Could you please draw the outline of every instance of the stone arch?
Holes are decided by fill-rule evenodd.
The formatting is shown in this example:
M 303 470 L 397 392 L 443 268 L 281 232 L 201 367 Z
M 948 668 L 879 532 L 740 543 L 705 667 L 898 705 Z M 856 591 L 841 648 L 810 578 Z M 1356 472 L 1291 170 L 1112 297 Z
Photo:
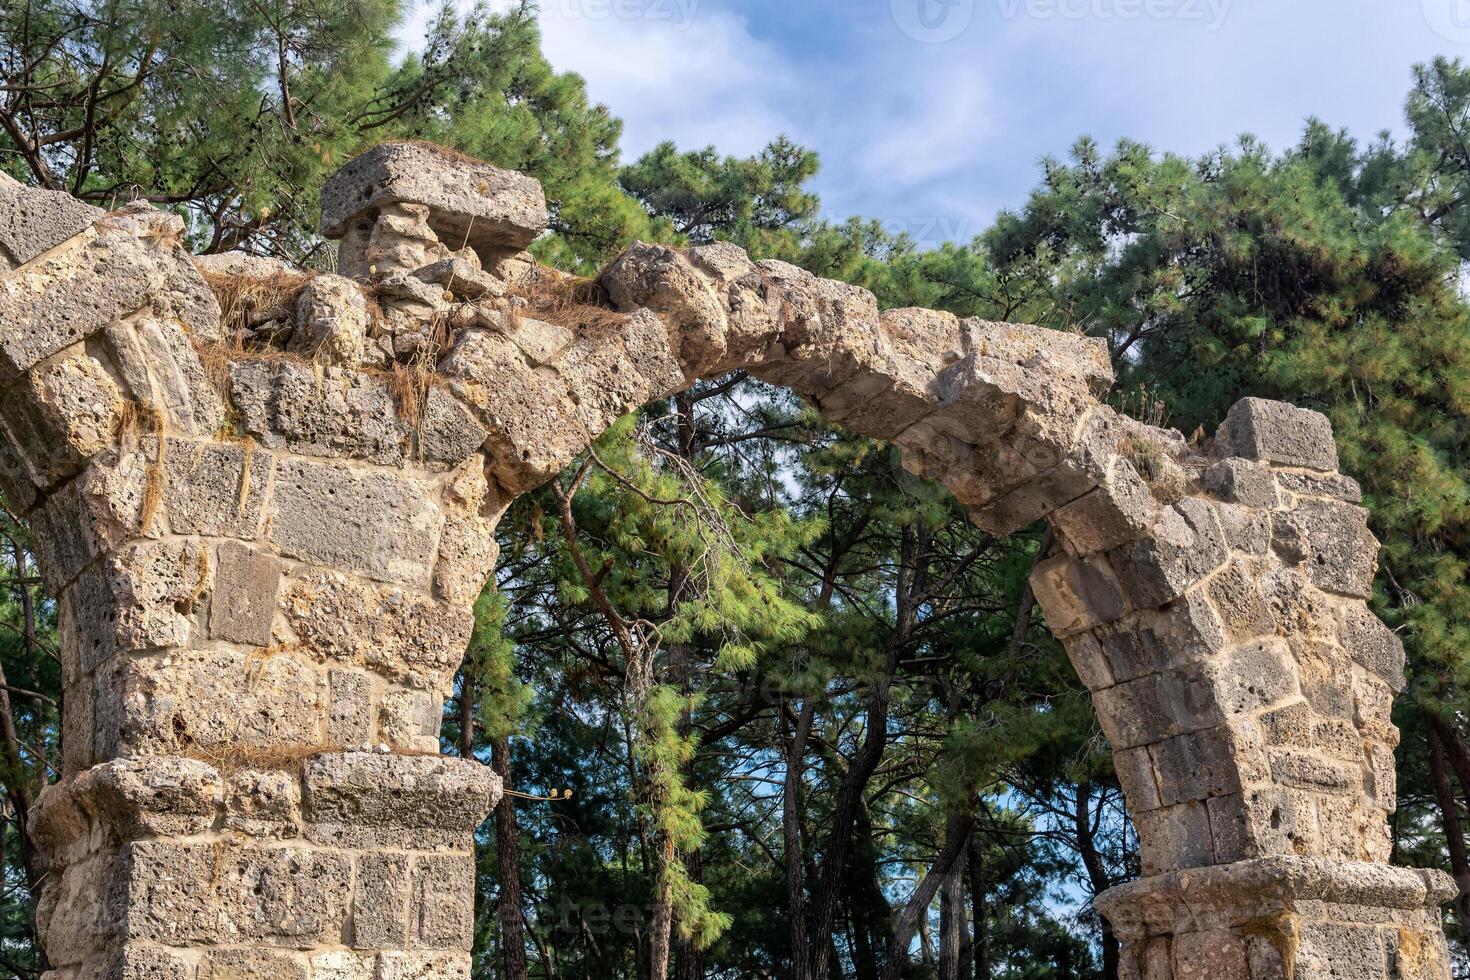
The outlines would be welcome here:
M 1044 614 L 1093 695 L 1142 844 L 1145 877 L 1099 899 L 1124 940 L 1133 976 L 1448 976 L 1436 906 L 1449 896 L 1442 876 L 1388 867 L 1387 815 L 1394 808 L 1392 698 L 1402 683 L 1402 646 L 1367 608 L 1376 550 L 1354 482 L 1340 474 L 1326 418 L 1276 402 L 1243 400 L 1204 448 L 1119 414 L 1098 399 L 1112 380 L 1105 346 L 1082 336 L 920 310 L 879 311 L 872 294 L 725 246 L 629 248 L 598 279 L 619 313 L 571 330 L 489 302 L 526 271 L 519 251 L 545 227 L 545 202 L 535 181 L 416 144 L 384 144 L 350 163 L 323 188 L 323 231 L 343 238 L 341 270 L 371 279 L 384 308 L 378 321 L 352 282 L 326 275 L 302 284 L 290 310 L 270 305 L 283 270 L 243 258 L 190 261 L 177 219 L 140 207 L 106 215 L 59 194 L 0 185 L 0 473 L 8 497 L 29 516 L 45 577 L 59 601 L 66 692 L 64 773 L 31 814 L 48 875 L 39 910 L 56 980 L 146 976 L 203 980 L 232 969 L 303 978 L 467 977 L 472 832 L 501 792 L 495 777 L 473 762 L 435 757 L 438 716 L 471 627 L 469 608 L 495 563 L 494 525 L 512 499 L 553 476 L 617 418 L 648 402 L 737 368 L 800 393 L 832 421 L 899 446 L 908 471 L 944 483 L 979 525 L 1002 534 L 1046 518 L 1058 545 L 1032 578 Z M 201 270 L 225 282 L 254 282 L 256 346 L 286 354 L 247 354 L 233 346 Z M 431 375 L 386 369 L 427 349 L 447 323 L 450 341 Z

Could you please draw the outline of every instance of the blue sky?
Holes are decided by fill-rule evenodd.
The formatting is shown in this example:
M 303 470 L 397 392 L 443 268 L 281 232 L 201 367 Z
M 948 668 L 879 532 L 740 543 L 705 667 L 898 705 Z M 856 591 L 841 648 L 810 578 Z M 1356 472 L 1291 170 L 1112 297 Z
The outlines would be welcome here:
M 555 67 L 584 75 L 591 95 L 625 121 L 624 152 L 629 160 L 667 137 L 687 148 L 712 144 L 724 153 L 750 154 L 781 132 L 820 152 L 824 167 L 816 183 L 829 218 L 863 214 L 933 245 L 945 239 L 967 239 L 987 227 L 997 210 L 1022 205 L 1045 155 L 1064 155 L 1078 135 L 1089 134 L 1107 147 L 1125 135 L 1164 149 L 1196 155 L 1248 131 L 1277 148 L 1295 141 L 1305 118 L 1314 114 L 1367 140 L 1383 129 L 1400 130 L 1411 65 L 1440 54 L 1470 57 L 1470 0 L 540 0 L 545 50 Z

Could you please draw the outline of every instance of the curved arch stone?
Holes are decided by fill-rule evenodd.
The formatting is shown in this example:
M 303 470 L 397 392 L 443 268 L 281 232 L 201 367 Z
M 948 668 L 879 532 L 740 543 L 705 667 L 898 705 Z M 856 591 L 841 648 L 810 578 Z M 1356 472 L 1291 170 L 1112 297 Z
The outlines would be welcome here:
M 470 632 L 472 603 L 496 561 L 495 524 L 513 498 L 549 479 L 622 414 L 735 368 L 800 393 L 832 421 L 899 446 L 907 470 L 945 484 L 978 525 L 1002 534 L 1046 518 L 1057 544 L 1032 577 L 1039 604 L 1093 696 L 1141 842 L 1144 878 L 1098 899 L 1125 943 L 1129 976 L 1448 976 L 1436 906 L 1447 897 L 1444 876 L 1389 868 L 1386 816 L 1394 809 L 1392 697 L 1402 685 L 1403 647 L 1367 608 L 1376 552 L 1354 482 L 1339 474 L 1327 419 L 1277 402 L 1241 401 L 1206 448 L 1116 413 L 1097 397 L 1112 383 L 1106 347 L 1082 336 L 920 310 L 879 311 L 872 294 L 725 246 L 632 246 L 598 278 L 618 311 L 574 331 L 490 304 L 528 266 L 517 254 L 544 211 L 538 187 L 414 145 L 380 148 L 333 179 L 333 232 L 349 236 L 343 261 L 375 278 L 386 314 L 373 335 L 351 283 L 322 276 L 289 322 L 250 320 L 256 343 L 324 353 L 317 361 L 231 351 L 214 297 L 181 245 L 178 220 L 141 208 L 108 215 L 6 184 L 0 218 L 0 480 L 30 521 L 43 571 L 60 604 L 66 701 L 64 771 L 30 815 L 48 870 L 39 913 L 55 979 L 253 975 L 311 978 L 467 977 L 473 890 L 471 834 L 501 793 L 496 777 L 474 762 L 437 757 L 439 715 Z M 432 375 L 417 379 L 410 418 L 390 363 L 416 354 L 445 322 L 452 338 Z M 481 213 L 499 215 L 503 234 L 457 252 L 436 237 Z M 474 180 L 506 199 L 456 204 Z

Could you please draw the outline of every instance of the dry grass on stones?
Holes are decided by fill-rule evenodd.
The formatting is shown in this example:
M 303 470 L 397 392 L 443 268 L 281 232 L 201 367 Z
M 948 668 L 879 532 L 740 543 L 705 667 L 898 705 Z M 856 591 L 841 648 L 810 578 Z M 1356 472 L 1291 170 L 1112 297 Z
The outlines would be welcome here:
M 512 318 L 520 314 L 573 330 L 590 328 L 612 330 L 623 327 L 629 316 L 613 309 L 606 290 L 594 279 L 567 275 L 538 264 L 524 280 L 512 287 L 508 295 L 525 303 L 524 308 L 513 302 L 510 312 Z

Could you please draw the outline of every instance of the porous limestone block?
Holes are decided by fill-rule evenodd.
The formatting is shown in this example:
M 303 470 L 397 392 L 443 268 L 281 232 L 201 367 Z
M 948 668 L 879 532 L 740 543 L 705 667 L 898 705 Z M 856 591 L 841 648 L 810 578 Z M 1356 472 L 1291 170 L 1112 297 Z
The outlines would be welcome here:
M 80 472 L 89 461 L 114 445 L 118 424 L 124 414 L 124 396 L 98 361 L 75 348 L 44 362 L 0 392 L 0 413 L 4 416 L 7 435 L 25 459 L 25 480 L 33 489 L 47 490 Z
M 1095 489 L 1055 510 L 1050 516 L 1051 524 L 1062 536 L 1070 550 L 1080 555 L 1106 551 L 1143 537 L 1154 525 L 1159 517 L 1159 505 L 1146 483 L 1131 463 L 1121 456 L 1113 456 L 1101 484 Z
M 1125 795 L 1129 812 L 1134 814 L 1155 809 L 1162 805 L 1157 778 L 1148 746 L 1140 746 L 1135 748 L 1119 750 L 1114 753 L 1114 768 Z
M 1131 680 L 1214 655 L 1229 646 L 1220 618 L 1198 589 L 1159 609 L 1139 611 L 1109 626 L 1098 629 L 1096 635 L 1111 675 L 1118 681 Z
M 409 921 L 411 946 L 418 949 L 469 950 L 473 939 L 475 883 L 473 863 L 458 855 L 442 856 L 415 856 L 412 861 L 411 874 Z
M 319 368 L 287 361 L 234 363 L 230 367 L 230 392 L 245 431 L 265 446 L 310 456 L 359 459 L 386 466 L 398 466 L 405 461 L 409 430 L 384 379 L 335 367 Z
M 488 432 L 471 410 L 456 399 L 446 388 L 436 383 L 430 386 L 424 397 L 422 410 L 414 432 L 416 443 L 416 458 L 421 461 L 455 466 L 469 459 L 484 445 Z
M 152 227 L 138 217 L 108 217 L 87 232 L 0 279 L 0 383 L 9 383 L 42 360 L 101 331 L 104 327 L 149 306 L 156 316 L 180 320 L 205 339 L 218 338 L 219 309 L 216 300 L 178 244 L 160 240 Z
M 1214 863 L 1215 855 L 1209 815 L 1204 801 L 1190 801 L 1134 814 L 1134 819 L 1139 838 L 1141 872 L 1147 876 L 1171 869 L 1205 866 Z
M 1075 558 L 1065 555 L 1057 555 L 1038 564 L 1031 576 L 1032 589 L 1053 631 L 1062 638 L 1120 618 L 1129 611 L 1128 600 L 1108 563 L 1098 558 Z
M 682 366 L 692 374 L 715 371 L 729 355 L 728 328 L 724 303 L 712 280 L 700 271 L 682 254 L 667 246 L 636 243 L 621 254 L 600 273 L 598 280 L 617 309 L 630 313 L 642 308 L 659 313 L 672 328 L 677 341 L 674 352 Z
M 349 855 L 320 849 L 291 846 L 259 847 L 231 842 L 191 843 L 162 839 L 128 843 L 120 853 L 119 890 L 122 933 L 130 939 L 146 939 L 178 946 L 209 945 L 222 942 L 269 948 L 308 950 L 338 944 L 350 910 L 351 862 Z
M 85 230 L 105 214 L 102 210 L 79 201 L 68 193 L 28 187 L 17 182 L 0 186 L 0 256 L 9 260 L 7 269 L 21 265 Z
M 1239 793 L 1242 788 L 1242 768 L 1250 763 L 1249 755 L 1259 755 L 1259 749 L 1246 743 L 1232 726 L 1219 726 L 1166 739 L 1148 747 L 1157 776 L 1161 804 L 1165 806 Z M 1259 775 L 1265 775 L 1262 766 Z
M 240 644 L 262 647 L 270 645 L 281 575 L 280 563 L 273 555 L 233 542 L 224 542 L 217 549 L 214 588 L 210 606 L 209 633 L 212 638 Z
M 332 669 L 328 674 L 330 704 L 327 726 L 327 744 L 334 747 L 349 748 L 362 748 L 372 742 L 374 730 L 374 676 L 366 671 L 347 669 Z
M 275 460 L 273 453 L 249 444 L 234 442 L 208 442 L 165 438 L 163 465 L 163 509 L 170 531 L 174 534 L 240 538 L 249 542 L 257 537 L 261 527 L 262 511 Z M 157 466 L 155 449 L 153 465 Z
M 352 368 L 368 362 L 367 349 L 370 318 L 367 298 L 358 284 L 342 276 L 322 273 L 309 280 L 297 296 L 295 313 L 297 328 L 292 335 L 289 349 L 319 363 Z
M 1405 684 L 1405 653 L 1402 641 L 1361 602 L 1341 603 L 1336 619 L 1338 628 L 1337 639 L 1355 662 L 1384 680 L 1395 693 L 1402 691 Z
M 442 706 L 441 699 L 431 692 L 408 688 L 390 687 L 383 692 L 378 707 L 378 738 L 392 748 L 412 751 L 433 752 L 438 751 Z
M 195 614 L 206 600 L 213 576 L 212 561 L 207 547 L 194 539 L 177 539 L 132 545 L 91 566 L 68 587 L 61 597 L 61 621 L 64 634 L 74 629 L 77 642 L 63 645 L 64 667 L 71 672 L 88 672 L 120 651 L 134 651 L 187 646 L 193 633 Z
M 410 859 L 408 855 L 367 851 L 355 856 L 356 869 L 353 902 L 353 947 L 364 950 L 400 950 L 409 947 L 409 933 Z
M 1276 479 L 1269 467 L 1253 460 L 1238 458 L 1230 458 L 1218 462 L 1201 472 L 1201 483 L 1204 488 L 1223 501 L 1258 508 L 1274 508 L 1279 502 Z
M 1062 643 L 1079 678 L 1088 689 L 1095 692 L 1113 686 L 1116 681 L 1101 645 L 1094 633 L 1084 632 L 1065 638 Z
M 1301 499 L 1292 511 L 1274 514 L 1276 519 L 1289 521 L 1306 544 L 1308 566 L 1313 584 L 1325 591 L 1362 598 L 1372 595 L 1372 580 L 1377 568 L 1378 543 L 1367 527 L 1368 511 L 1362 507 L 1335 501 Z
M 1222 564 L 1228 555 L 1224 534 L 1211 504 L 1202 498 L 1186 498 L 1163 512 L 1151 535 L 1109 552 L 1109 560 L 1126 595 L 1136 609 L 1160 606 L 1175 599 Z
M 327 710 L 326 681 L 314 666 L 283 652 L 174 651 L 168 655 L 122 659 L 97 675 L 95 751 L 101 759 L 122 755 L 209 751 L 227 762 L 236 750 L 292 750 L 320 748 Z
M 435 683 L 418 685 L 448 693 L 433 684 L 447 684 L 466 651 L 473 627 L 473 615 L 468 606 L 432 600 L 425 596 L 338 573 L 321 573 L 292 580 L 283 592 L 282 602 L 285 618 L 299 642 L 307 646 L 318 657 L 337 666 L 363 664 L 381 676 L 407 683 L 430 680 Z
M 195 343 L 217 344 L 219 339 L 195 325 L 148 311 L 126 320 L 109 323 L 101 332 L 102 342 L 134 400 L 151 410 L 151 417 L 139 421 L 145 431 L 164 421 L 170 430 L 196 436 L 215 436 L 225 424 L 225 407 L 222 395 L 206 371 Z
M 372 980 L 470 980 L 470 954 L 461 952 L 386 952 L 378 956 L 377 971 Z
M 187 836 L 211 829 L 224 798 L 224 783 L 217 769 L 203 762 L 186 758 L 162 756 L 150 756 L 130 759 L 116 759 L 83 772 L 77 777 L 73 790 L 80 803 L 93 815 L 107 824 L 123 839 L 154 835 Z
M 311 958 L 312 980 L 377 980 L 377 957 L 371 954 L 363 954 L 342 950 L 330 950 L 325 952 L 318 953 Z
M 431 144 L 412 142 L 385 142 L 352 160 L 329 178 L 321 190 L 321 232 L 332 239 L 344 235 L 353 219 L 401 201 L 429 206 L 429 221 L 440 239 L 455 249 L 467 244 L 481 254 L 488 266 L 493 259 L 525 249 L 546 227 L 548 217 L 544 194 L 538 181 L 526 175 L 500 169 Z
M 228 781 L 224 826 L 256 838 L 291 838 L 298 835 L 297 821 L 300 817 L 301 803 L 300 781 L 295 774 L 285 770 L 247 767 L 231 772 Z
M 432 829 L 472 831 L 484 820 L 501 795 L 500 781 L 493 771 L 478 762 L 450 757 L 419 755 L 410 756 L 373 752 L 345 752 L 317 755 L 305 763 L 305 806 L 307 818 L 314 823 L 333 825 L 353 824 L 380 829 Z
M 96 960 L 81 968 L 75 980 L 199 980 L 194 964 L 171 949 L 147 943 L 127 943 L 114 953 Z
M 1286 470 L 1277 470 L 1275 476 L 1277 483 L 1281 489 L 1297 496 L 1328 497 L 1356 504 L 1362 502 L 1362 490 L 1358 483 L 1350 477 L 1335 473 L 1306 472 Z
M 300 954 L 237 948 L 209 950 L 205 953 L 198 966 L 197 980 L 309 980 L 308 960 Z
M 1276 632 L 1276 620 L 1262 595 L 1259 583 L 1259 570 L 1251 564 L 1238 559 L 1232 561 L 1209 580 L 1206 590 L 1220 616 L 1226 635 L 1230 642 L 1241 642 Z
M 1330 422 L 1324 414 L 1280 402 L 1257 398 L 1245 398 L 1233 405 L 1215 436 L 1216 452 L 1223 457 L 1236 456 L 1248 459 L 1327 472 L 1337 470 L 1337 453 Z
M 430 485 L 411 476 L 389 470 L 366 470 L 338 463 L 318 463 L 292 457 L 278 462 L 269 538 L 283 555 L 316 564 L 330 566 L 383 581 L 428 584 L 443 516 L 434 503 Z

